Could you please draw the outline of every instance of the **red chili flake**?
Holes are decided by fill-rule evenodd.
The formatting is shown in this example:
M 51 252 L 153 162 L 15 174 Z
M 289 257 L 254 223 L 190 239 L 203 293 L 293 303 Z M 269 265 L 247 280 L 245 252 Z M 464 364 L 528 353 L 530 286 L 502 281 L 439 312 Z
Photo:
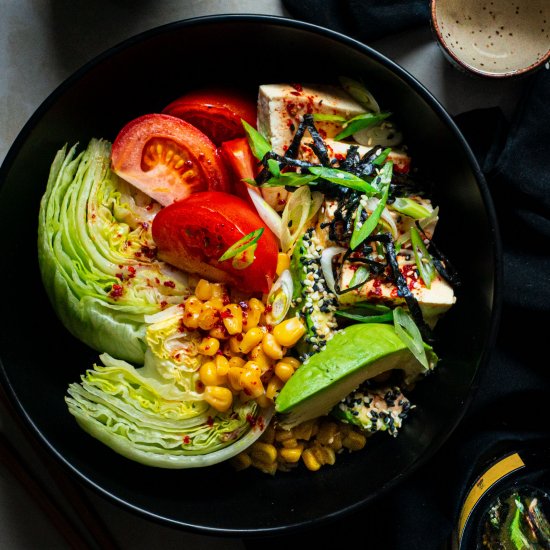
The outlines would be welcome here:
M 262 416 L 259 416 L 257 420 L 256 424 L 260 430 L 263 430 L 265 426 L 264 419 Z
M 296 104 L 293 102 L 286 102 L 286 110 L 289 116 L 294 117 L 297 115 L 298 110 Z
M 236 340 L 240 342 L 241 341 L 243 340 L 243 336 L 242 333 L 240 333 L 235 335 Z
M 159 281 L 158 277 L 155 277 L 155 282 L 157 285 L 160 284 L 160 279 Z
M 222 298 L 222 303 L 224 306 L 229 304 L 230 303 L 230 299 L 228 295 L 226 294 L 224 294 Z
M 341 154 L 342 153 L 338 153 L 334 155 L 336 159 L 340 162 L 343 162 L 341 161 L 345 160 L 345 155 Z
M 283 145 L 283 150 L 285 153 L 288 149 L 288 145 Z
M 134 278 L 136 275 L 136 269 L 132 266 L 128 266 L 127 270 L 128 272 L 128 278 Z
M 198 392 L 202 392 L 204 390 L 205 386 L 201 381 L 197 381 L 196 384 L 196 389 Z
M 290 86 L 296 90 L 296 91 L 301 92 L 303 91 L 303 86 L 301 84 L 297 83 L 290 83 Z
M 214 419 L 210 416 L 207 418 L 207 422 L 206 422 L 208 426 L 212 427 L 214 423 Z
M 286 199 L 279 199 L 278 202 L 279 205 L 286 205 L 287 202 Z
M 222 319 L 231 318 L 233 317 L 233 314 L 228 310 L 224 310 L 219 313 L 221 314 L 219 314 Z
M 185 444 L 189 444 L 191 441 L 189 436 L 187 435 L 186 434 L 183 438 L 183 443 Z
M 141 258 L 142 255 L 141 252 L 135 252 L 134 256 L 137 258 Z
M 123 288 L 121 285 L 115 284 L 114 284 L 110 292 L 110 296 L 114 298 L 118 298 L 118 297 L 122 296 L 123 292 Z
M 398 295 L 398 291 L 397 287 L 393 287 L 390 294 L 392 298 L 396 298 Z
M 168 305 L 167 302 L 168 301 L 161 301 L 160 304 L 161 309 L 163 309 Z
M 122 281 L 124 276 L 123 275 L 122 273 L 118 273 L 114 275 L 116 276 L 115 277 Z
M 272 311 L 272 305 L 268 304 L 265 307 L 265 313 L 268 313 Z
M 166 281 L 162 284 L 165 286 L 171 288 L 175 288 L 176 285 L 175 284 L 173 281 Z
M 381 287 L 382 283 L 381 279 L 377 278 L 376 277 L 373 281 L 373 289 L 372 293 L 377 296 L 381 296 L 382 295 L 382 291 Z
M 249 413 L 246 417 L 246 421 L 248 422 L 251 427 L 255 427 L 256 423 L 256 419 L 253 415 Z
M 295 96 L 299 96 L 301 95 L 300 92 L 294 91 L 292 92 L 290 92 L 290 94 Z
M 144 245 L 141 247 L 141 251 L 146 257 L 151 259 L 155 257 L 155 249 L 148 246 Z

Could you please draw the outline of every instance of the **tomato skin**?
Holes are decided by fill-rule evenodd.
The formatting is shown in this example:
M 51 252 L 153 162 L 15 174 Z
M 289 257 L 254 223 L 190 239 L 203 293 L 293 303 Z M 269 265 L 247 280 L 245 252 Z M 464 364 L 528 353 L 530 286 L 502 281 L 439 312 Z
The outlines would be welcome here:
M 162 209 L 153 220 L 152 233 L 161 259 L 186 271 L 199 274 L 208 279 L 226 283 L 243 291 L 268 293 L 275 276 L 278 254 L 278 243 L 272 232 L 268 229 L 252 207 L 236 196 L 221 192 L 201 192 L 192 194 L 187 198 Z M 221 262 L 217 260 L 233 244 L 255 230 L 262 227 L 264 231 L 257 244 L 254 261 L 246 268 L 240 270 L 233 268 L 231 260 Z
M 247 138 L 241 137 L 229 141 L 223 142 L 220 148 L 221 155 L 232 177 L 232 188 L 234 193 L 250 204 L 252 204 L 248 190 L 251 189 L 255 192 L 259 193 L 258 189 L 241 180 L 248 178 L 252 179 L 256 177 L 260 170 L 257 159 L 254 157 Z
M 181 119 L 163 114 L 147 114 L 131 121 L 123 127 L 113 143 L 111 157 L 113 171 L 164 206 L 183 199 L 196 191 L 216 190 L 227 191 L 230 184 L 227 172 L 215 146 L 202 132 Z
M 255 98 L 240 90 L 229 88 L 207 88 L 188 92 L 165 107 L 162 112 L 182 119 L 192 124 L 202 131 L 217 145 L 221 143 L 244 135 L 241 118 L 256 128 L 256 103 Z

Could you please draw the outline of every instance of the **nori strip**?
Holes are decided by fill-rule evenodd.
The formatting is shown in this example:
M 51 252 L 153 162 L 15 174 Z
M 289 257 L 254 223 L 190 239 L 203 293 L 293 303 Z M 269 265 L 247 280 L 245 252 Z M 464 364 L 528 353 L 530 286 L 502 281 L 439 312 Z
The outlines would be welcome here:
M 325 143 L 323 139 L 317 129 L 314 123 L 313 114 L 304 114 L 303 120 L 307 127 L 313 140 L 315 147 L 314 152 L 319 159 L 322 165 L 327 167 L 331 166 L 327 148 Z

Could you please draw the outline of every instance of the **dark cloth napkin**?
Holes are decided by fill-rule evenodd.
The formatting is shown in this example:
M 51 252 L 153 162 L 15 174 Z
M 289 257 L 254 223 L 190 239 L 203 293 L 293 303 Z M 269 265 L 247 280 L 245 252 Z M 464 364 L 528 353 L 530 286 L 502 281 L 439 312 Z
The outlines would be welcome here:
M 478 390 L 460 426 L 435 456 L 412 476 L 375 503 L 348 517 L 304 533 L 292 535 L 291 547 L 303 546 L 315 539 L 322 540 L 325 547 L 439 550 L 449 541 L 456 523 L 462 500 L 475 473 L 485 461 L 498 457 L 502 450 L 511 450 L 549 437 L 550 368 L 545 343 L 550 334 L 550 72 L 543 69 L 524 79 L 524 93 L 512 121 L 507 121 L 498 108 L 476 110 L 458 115 L 456 120 L 473 150 L 486 177 L 495 206 L 503 242 L 503 298 L 501 322 L 496 346 L 480 377 Z M 412 26 L 429 24 L 429 1 L 283 0 L 292 16 L 345 33 L 366 42 Z M 263 550 L 287 544 L 283 538 L 262 541 Z M 252 541 L 247 543 L 251 549 L 260 547 Z

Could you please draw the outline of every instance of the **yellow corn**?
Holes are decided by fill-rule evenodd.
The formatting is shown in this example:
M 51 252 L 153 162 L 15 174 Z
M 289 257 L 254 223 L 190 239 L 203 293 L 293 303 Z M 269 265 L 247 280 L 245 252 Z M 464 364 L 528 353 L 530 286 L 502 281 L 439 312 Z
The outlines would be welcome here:
M 273 400 L 283 386 L 284 385 L 283 381 L 276 376 L 273 376 L 269 381 L 267 385 L 266 392 L 266 397 Z
M 212 290 L 210 282 L 204 279 L 200 279 L 195 289 L 195 295 L 201 300 L 206 301 L 212 299 Z
M 283 272 L 284 271 L 289 268 L 290 264 L 290 258 L 288 254 L 284 253 L 279 253 L 278 256 L 277 260 L 276 273 L 280 276 Z
M 223 301 L 221 297 L 213 296 L 212 297 L 212 298 L 204 303 L 204 307 L 211 308 L 218 312 L 223 309 L 224 305 Z
M 294 448 L 281 448 L 278 452 L 280 459 L 286 462 L 290 463 L 294 463 L 298 462 L 302 454 L 303 450 L 303 444 Z
M 276 461 L 277 455 L 277 450 L 274 445 L 259 441 L 254 442 L 250 449 L 251 459 L 266 463 L 272 463 Z
M 259 440 L 264 442 L 267 443 L 272 443 L 274 442 L 275 434 L 275 430 L 273 426 L 269 425 L 265 430 L 261 436 Z
M 213 298 L 218 298 L 222 299 L 225 294 L 226 294 L 226 290 L 224 285 L 219 283 L 211 283 L 211 287 L 212 295 Z
M 230 351 L 234 354 L 238 354 L 241 353 L 240 350 L 240 343 L 241 343 L 237 336 L 231 336 L 229 339 L 229 347 Z
M 259 373 L 252 369 L 245 369 L 240 378 L 240 384 L 242 388 L 244 393 L 249 397 L 253 399 L 257 398 L 264 393 L 264 389 Z
M 309 449 L 304 450 L 301 456 L 304 463 L 307 468 L 311 471 L 316 471 L 320 469 L 321 465 L 314 454 L 311 448 L 307 448 Z
M 365 436 L 354 431 L 350 431 L 348 435 L 343 439 L 342 443 L 344 447 L 352 451 L 361 450 L 365 446 L 366 442 L 366 438 Z
M 274 327 L 273 334 L 276 340 L 281 346 L 288 347 L 295 345 L 306 332 L 305 326 L 298 317 L 293 317 L 282 322 Z
M 222 377 L 227 375 L 229 371 L 230 365 L 229 361 L 225 356 L 217 354 L 214 360 L 216 368 L 216 372 L 218 376 Z
M 227 411 L 231 407 L 233 399 L 233 394 L 229 389 L 222 386 L 206 386 L 204 391 L 204 395 L 205 401 L 218 411 L 223 412 Z
M 273 359 L 278 360 L 282 358 L 284 353 L 282 348 L 279 344 L 272 333 L 267 333 L 263 336 L 262 343 L 262 349 L 267 356 Z
M 262 372 L 267 372 L 271 368 L 272 364 L 272 360 L 264 352 L 261 344 L 257 344 L 249 353 L 247 357 L 255 362 L 262 368 Z
M 199 372 L 199 376 L 202 383 L 206 386 L 217 386 L 222 384 L 226 382 L 226 377 L 218 374 L 216 364 L 212 361 L 208 361 L 203 364 L 200 368 Z
M 213 328 L 218 321 L 219 317 L 218 311 L 205 303 L 199 315 L 198 320 L 198 327 L 204 330 L 209 330 Z
M 268 408 L 272 406 L 273 404 L 272 400 L 268 399 L 265 393 L 256 398 L 256 401 L 258 405 L 262 408 Z
M 247 321 L 246 328 L 249 329 L 253 328 L 257 326 L 260 320 L 261 316 L 264 311 L 265 307 L 261 301 L 256 298 L 251 298 L 248 302 L 247 317 Z
M 243 389 L 240 381 L 242 375 L 245 371 L 243 367 L 232 366 L 229 368 L 228 377 L 229 385 L 236 391 Z
M 317 421 L 314 419 L 303 422 L 297 426 L 294 427 L 293 430 L 297 439 L 309 441 L 313 434 L 313 429 L 316 424 L 317 426 Z
M 292 366 L 294 370 L 295 370 L 301 366 L 301 365 L 300 361 L 296 358 L 291 356 L 284 356 L 280 361 L 288 364 Z
M 317 442 L 323 445 L 329 445 L 333 442 L 337 432 L 338 432 L 338 425 L 334 422 L 323 422 L 320 427 L 318 433 L 316 437 Z
M 219 340 L 211 337 L 206 337 L 201 340 L 201 342 L 198 347 L 198 352 L 204 355 L 210 356 L 214 356 L 218 351 L 220 347 Z
M 217 323 L 209 332 L 209 336 L 222 340 L 225 340 L 229 338 L 229 335 L 227 331 L 224 326 Z
M 283 447 L 288 448 L 294 448 L 298 446 L 298 440 L 294 437 L 292 438 L 290 438 L 283 441 L 282 442 Z
M 250 457 L 247 453 L 243 452 L 236 456 L 231 460 L 232 466 L 238 471 L 243 470 L 249 467 L 253 463 Z
M 248 353 L 256 346 L 261 343 L 264 336 L 264 333 L 262 329 L 258 327 L 254 327 L 256 328 L 251 328 L 244 334 L 239 346 L 239 350 L 243 353 Z
M 278 466 L 277 462 L 272 462 L 270 463 L 264 462 L 257 460 L 253 460 L 252 465 L 256 468 L 263 472 L 263 473 L 273 475 L 276 473 Z
M 203 304 L 198 298 L 194 297 L 189 297 L 185 302 L 183 318 L 183 322 L 186 327 L 192 329 L 197 329 L 199 326 L 199 320 L 200 314 L 202 310 Z
M 237 304 L 230 304 L 221 309 L 221 316 L 225 327 L 230 335 L 238 334 L 242 332 L 242 322 L 243 318 L 242 311 L 241 307 Z
M 228 364 L 229 362 L 229 367 L 242 367 L 245 365 L 246 361 L 242 358 L 237 356 L 234 356 L 229 359 Z
M 275 366 L 275 374 L 281 381 L 285 382 L 289 380 L 294 373 L 293 367 L 289 364 L 285 362 L 278 362 Z
M 295 439 L 295 435 L 294 434 L 293 429 L 290 430 L 280 429 L 275 431 L 275 438 L 277 442 L 283 442 L 287 440 Z
M 334 450 L 329 447 L 324 446 L 320 445 L 315 445 L 310 448 L 312 452 L 317 460 L 321 465 L 327 464 L 332 465 L 334 464 L 336 459 Z

